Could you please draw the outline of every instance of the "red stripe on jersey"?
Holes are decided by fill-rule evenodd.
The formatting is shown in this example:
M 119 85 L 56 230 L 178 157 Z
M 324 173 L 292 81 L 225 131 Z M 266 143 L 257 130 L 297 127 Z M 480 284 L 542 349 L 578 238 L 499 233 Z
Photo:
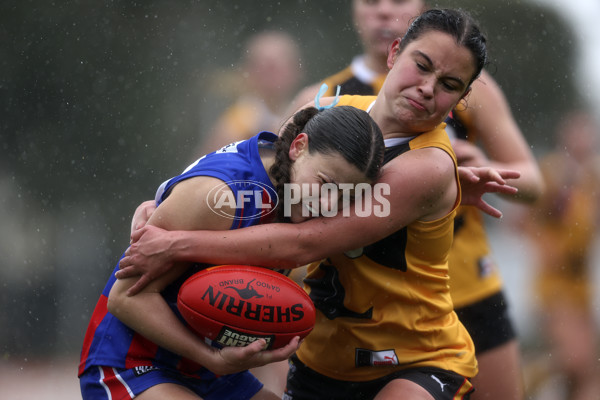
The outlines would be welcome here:
M 241 207 L 240 215 L 238 225 L 233 229 L 238 229 L 242 226 L 244 214 L 245 208 L 243 207 Z
M 133 394 L 122 380 L 114 372 L 113 368 L 107 367 L 100 367 L 103 375 L 101 382 L 110 395 L 110 399 L 133 399 Z
M 93 313 L 84 338 L 83 346 L 80 361 L 79 370 L 78 372 L 80 376 L 84 372 L 86 365 L 86 363 L 95 333 L 96 330 L 102 321 L 104 317 L 107 312 L 107 302 L 108 298 L 102 294 L 95 308 Z
M 134 333 L 134 335 L 127 353 L 125 364 L 125 369 L 130 369 L 136 366 L 153 366 L 152 361 L 155 357 L 159 346 L 137 333 Z

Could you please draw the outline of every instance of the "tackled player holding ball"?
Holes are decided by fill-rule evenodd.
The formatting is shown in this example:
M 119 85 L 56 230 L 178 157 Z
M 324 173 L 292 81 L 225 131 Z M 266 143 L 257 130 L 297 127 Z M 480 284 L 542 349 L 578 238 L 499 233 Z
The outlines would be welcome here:
M 79 371 L 83 399 L 138 398 L 143 400 L 172 398 L 183 399 L 275 399 L 279 397 L 264 388 L 246 369 L 285 359 L 299 346 L 297 337 L 281 349 L 262 352 L 265 340 L 259 340 L 246 347 L 213 347 L 187 329 L 175 312 L 178 289 L 188 276 L 207 265 L 179 264 L 170 272 L 154 282 L 141 293 L 130 297 L 124 295 L 135 279 L 116 280 L 112 274 L 96 306 L 84 340 Z M 178 176 L 164 183 L 158 190 L 156 200 L 158 207 L 147 224 L 167 229 L 235 229 L 270 221 L 276 212 L 265 215 L 264 210 L 254 202 L 223 205 L 220 213 L 212 212 L 217 205 L 210 193 L 218 189 L 236 199 L 242 190 L 281 193 L 287 183 L 323 185 L 328 182 L 356 184 L 375 182 L 383 161 L 384 146 L 381 131 L 366 112 L 350 107 L 337 107 L 323 110 L 310 108 L 299 111 L 287 125 L 279 137 L 269 132 L 262 132 L 249 140 L 231 144 L 216 152 L 204 156 Z M 291 206 L 289 220 L 296 223 L 303 220 L 301 204 Z M 325 204 L 338 201 L 336 192 L 331 197 L 319 199 Z

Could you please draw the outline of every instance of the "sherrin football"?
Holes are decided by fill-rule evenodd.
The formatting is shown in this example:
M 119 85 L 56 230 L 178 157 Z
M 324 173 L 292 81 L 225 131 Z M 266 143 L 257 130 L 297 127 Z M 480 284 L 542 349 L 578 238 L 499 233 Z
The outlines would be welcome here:
M 193 275 L 184 282 L 179 291 L 177 303 L 178 309 L 189 326 L 196 334 L 207 338 L 223 346 L 245 346 L 254 341 L 261 338 L 265 339 L 270 350 L 285 346 L 295 336 L 302 338 L 309 334 L 315 324 L 315 308 L 310 298 L 300 286 L 286 276 L 266 268 L 238 265 L 224 265 L 205 269 Z

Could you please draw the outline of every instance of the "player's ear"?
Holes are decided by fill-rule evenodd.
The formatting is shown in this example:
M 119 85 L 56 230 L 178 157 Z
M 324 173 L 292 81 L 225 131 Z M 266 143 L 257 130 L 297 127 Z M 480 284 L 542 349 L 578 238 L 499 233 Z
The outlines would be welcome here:
M 471 86 L 469 86 L 462 96 L 461 99 L 462 100 L 463 100 L 470 94 L 471 90 Z
M 388 69 L 390 69 L 391 70 L 393 66 L 398 55 L 401 39 L 397 37 L 392 43 L 389 50 L 388 54 L 387 63 Z
M 304 132 L 297 135 L 295 139 L 291 143 L 289 151 L 289 156 L 290 160 L 295 161 L 303 152 L 308 151 L 308 135 Z

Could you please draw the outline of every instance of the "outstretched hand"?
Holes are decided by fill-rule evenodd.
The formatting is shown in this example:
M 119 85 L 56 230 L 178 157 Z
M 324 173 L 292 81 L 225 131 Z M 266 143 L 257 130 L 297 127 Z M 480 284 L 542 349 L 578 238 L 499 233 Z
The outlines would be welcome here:
M 496 193 L 508 195 L 513 195 L 517 193 L 517 188 L 506 184 L 506 179 L 516 179 L 520 177 L 520 173 L 512 170 L 501 170 L 488 167 L 465 167 L 461 166 L 458 168 L 462 194 L 461 205 L 467 205 L 474 206 L 492 217 L 498 218 L 502 218 L 502 212 L 492 206 L 483 199 L 483 195 L 487 193 Z
M 281 348 L 273 350 L 264 350 L 266 346 L 266 340 L 260 339 L 244 347 L 239 347 L 231 346 L 220 349 L 214 349 L 218 353 L 217 360 L 211 368 L 211 371 L 219 375 L 224 375 L 262 366 L 271 363 L 286 360 L 300 347 L 300 337 L 296 336 L 285 346 Z
M 167 272 L 173 265 L 175 261 L 171 249 L 172 240 L 170 240 L 173 233 L 151 225 L 146 225 L 131 234 L 131 246 L 126 250 L 125 255 L 119 262 L 120 270 L 115 273 L 116 279 L 123 279 L 138 276 L 140 277 L 133 286 L 126 291 L 128 296 L 134 295 L 140 291 L 153 280 Z

